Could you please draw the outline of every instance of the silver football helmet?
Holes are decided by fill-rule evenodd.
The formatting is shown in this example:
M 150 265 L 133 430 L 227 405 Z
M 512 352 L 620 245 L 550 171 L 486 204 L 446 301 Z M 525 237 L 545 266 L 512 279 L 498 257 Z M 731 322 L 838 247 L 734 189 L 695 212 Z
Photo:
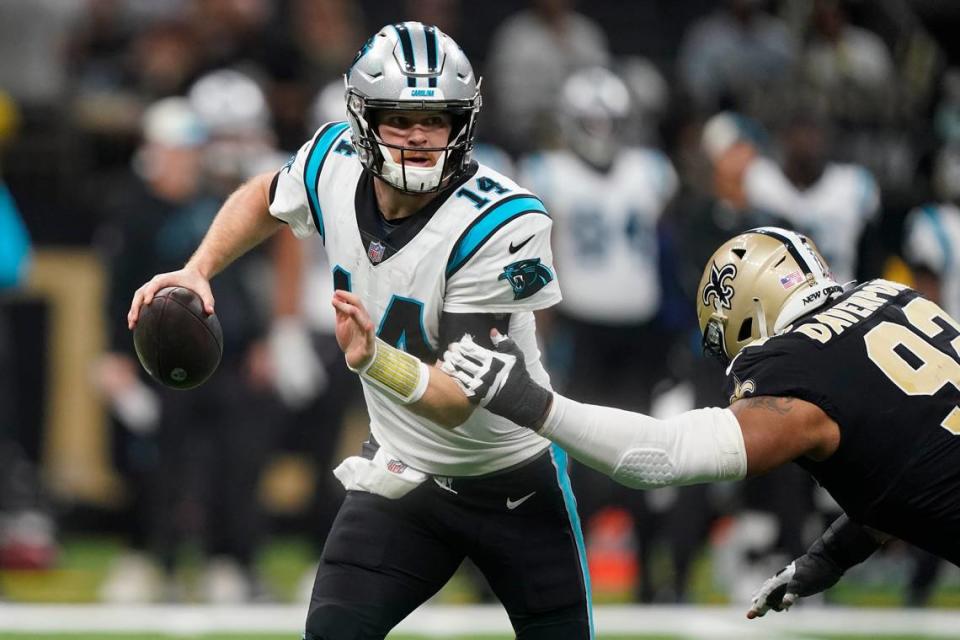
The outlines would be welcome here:
M 570 76 L 564 84 L 561 91 L 558 116 L 560 127 L 569 146 L 586 161 L 595 167 L 606 168 L 610 166 L 623 142 L 627 120 L 631 114 L 632 104 L 630 93 L 625 83 L 614 72 L 602 67 L 594 67 L 581 70 Z
M 480 83 L 462 49 L 448 36 L 435 27 L 417 22 L 405 22 L 384 27 L 363 45 L 345 76 L 348 119 L 360 161 L 367 170 L 403 192 L 424 193 L 439 190 L 443 185 L 461 176 L 469 166 L 474 142 L 476 118 L 481 106 Z M 428 151 L 441 152 L 435 167 L 405 166 L 404 152 L 412 149 L 387 144 L 380 137 L 376 129 L 378 112 L 388 110 L 446 111 L 452 117 L 452 129 L 447 146 L 429 149 L 417 148 L 417 152 Z M 400 162 L 393 161 L 390 147 L 400 150 Z
M 232 136 L 258 134 L 268 130 L 270 125 L 270 114 L 266 97 L 260 86 L 251 76 L 234 69 L 225 68 L 212 71 L 199 78 L 189 89 L 188 98 L 192 107 L 210 130 L 214 136 Z

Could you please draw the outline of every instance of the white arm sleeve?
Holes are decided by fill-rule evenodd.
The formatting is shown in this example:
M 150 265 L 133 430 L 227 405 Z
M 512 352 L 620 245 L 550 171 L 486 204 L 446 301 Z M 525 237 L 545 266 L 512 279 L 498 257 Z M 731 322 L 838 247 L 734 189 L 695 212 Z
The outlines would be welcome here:
M 746 476 L 747 462 L 743 437 L 735 416 L 729 409 L 711 408 L 692 410 L 666 420 L 659 420 L 645 415 L 602 406 L 581 404 L 554 393 L 553 405 L 539 434 L 562 446 L 573 457 L 631 488 L 648 489 L 671 485 L 684 485 L 723 480 L 741 479 Z

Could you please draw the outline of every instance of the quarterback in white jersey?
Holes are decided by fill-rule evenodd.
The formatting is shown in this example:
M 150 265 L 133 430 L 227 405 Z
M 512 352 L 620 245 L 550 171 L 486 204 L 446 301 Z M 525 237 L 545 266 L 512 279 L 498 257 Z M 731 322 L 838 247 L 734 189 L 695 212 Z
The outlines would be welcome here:
M 562 449 L 506 419 L 473 408 L 451 379 L 434 366 L 442 346 L 469 334 L 484 336 L 494 327 L 516 336 L 530 362 L 529 376 L 546 386 L 549 379 L 539 362 L 532 312 L 560 301 L 550 248 L 551 219 L 541 201 L 506 177 L 472 161 L 476 116 L 480 108 L 479 82 L 459 45 L 434 26 L 408 22 L 385 26 L 362 46 L 345 77 L 348 121 L 327 123 L 277 172 L 256 177 L 236 192 L 224 205 L 196 253 L 182 270 L 156 276 L 135 293 L 127 320 L 132 328 L 159 288 L 178 284 L 198 292 L 208 313 L 214 309 L 209 279 L 285 222 L 297 237 L 323 242 L 332 270 L 337 340 L 347 353 L 347 365 L 361 377 L 371 420 L 371 436 L 360 456 L 348 458 L 334 472 L 349 491 L 326 540 L 307 618 L 304 640 L 351 640 L 384 637 L 401 620 L 440 589 L 467 556 L 472 559 L 506 609 L 519 639 L 594 638 L 583 540 Z M 358 359 L 348 347 L 358 335 L 349 321 L 356 321 L 371 339 L 363 343 L 373 357 Z
M 362 299 L 383 340 L 425 360 L 436 360 L 440 346 L 461 336 L 443 336 L 441 322 L 444 314 L 510 314 L 509 329 L 529 357 L 531 376 L 547 385 L 549 379 L 539 361 L 532 311 L 551 306 L 560 300 L 560 291 L 552 269 L 549 216 L 540 200 L 505 176 L 474 163 L 451 188 L 447 198 L 439 198 L 398 227 L 384 233 L 372 190 L 374 177 L 358 162 L 347 122 L 324 125 L 278 176 L 269 212 L 287 223 L 299 238 L 321 233 L 338 289 L 351 291 Z M 549 446 L 547 441 L 497 416 L 478 410 L 454 432 L 415 414 L 364 380 L 364 392 L 370 414 L 372 435 L 385 448 L 414 469 L 446 476 L 473 476 L 493 472 L 517 464 Z

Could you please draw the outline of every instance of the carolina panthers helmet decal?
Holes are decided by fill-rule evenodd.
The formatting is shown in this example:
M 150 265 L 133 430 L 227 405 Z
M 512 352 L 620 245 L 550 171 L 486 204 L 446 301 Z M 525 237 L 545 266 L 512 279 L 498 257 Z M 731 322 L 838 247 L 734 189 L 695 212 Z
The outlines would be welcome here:
M 704 288 L 702 292 L 702 301 L 705 306 L 710 306 L 712 298 L 716 300 L 716 309 L 722 307 L 727 309 L 731 309 L 731 301 L 734 294 L 734 288 L 727 281 L 731 280 L 736 277 L 737 271 L 736 267 L 733 263 L 729 263 L 718 269 L 715 261 L 711 267 L 710 280 Z
M 541 262 L 540 258 L 532 258 L 518 261 L 507 265 L 497 280 L 505 280 L 509 283 L 513 290 L 515 300 L 525 299 L 536 293 L 553 280 L 554 276 L 550 269 Z
M 352 69 L 361 58 L 372 48 L 376 35 L 375 33 L 374 35 L 367 39 L 355 55 L 348 69 L 348 71 Z

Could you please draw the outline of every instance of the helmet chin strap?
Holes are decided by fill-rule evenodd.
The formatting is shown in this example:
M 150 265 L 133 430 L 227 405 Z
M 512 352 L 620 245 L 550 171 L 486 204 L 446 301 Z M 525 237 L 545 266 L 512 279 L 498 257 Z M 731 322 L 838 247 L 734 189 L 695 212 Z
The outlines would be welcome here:
M 767 321 L 762 303 L 759 298 L 755 297 L 754 296 L 753 301 L 755 309 L 757 322 L 758 321 L 760 338 L 764 339 L 769 337 L 767 329 Z
M 403 191 L 419 193 L 432 191 L 436 190 L 442 181 L 445 162 L 446 152 L 442 155 L 432 167 L 423 167 L 405 166 L 401 163 L 394 160 L 389 148 L 381 144 L 379 146 L 383 159 L 383 164 L 381 168 L 381 177 L 395 187 Z

